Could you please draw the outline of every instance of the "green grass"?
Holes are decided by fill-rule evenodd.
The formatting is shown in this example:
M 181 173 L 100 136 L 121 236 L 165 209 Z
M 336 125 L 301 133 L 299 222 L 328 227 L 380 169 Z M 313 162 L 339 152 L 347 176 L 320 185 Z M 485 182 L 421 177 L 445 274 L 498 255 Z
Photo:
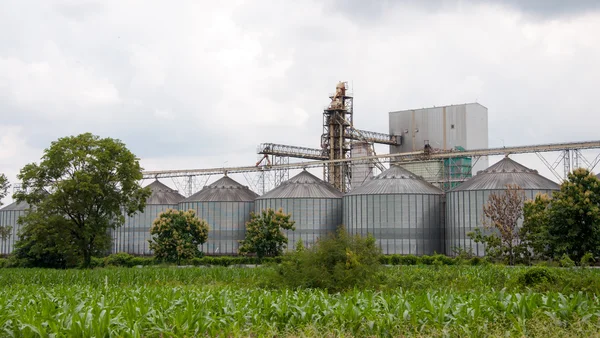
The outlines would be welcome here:
M 271 285 L 269 276 L 275 272 L 269 268 L 244 269 L 236 268 L 113 268 L 90 270 L 0 269 L 0 336 L 29 337 L 45 336 L 74 337 L 265 336 L 502 336 L 597 336 L 600 331 L 600 304 L 596 287 L 600 278 L 600 271 L 593 269 L 547 269 L 553 278 L 551 284 L 546 280 L 529 280 L 525 286 L 523 277 L 529 268 L 449 266 L 411 266 L 385 269 L 380 290 L 352 290 L 342 293 L 331 294 L 323 290 L 290 290 Z M 586 281 L 592 283 L 591 287 L 582 285 Z

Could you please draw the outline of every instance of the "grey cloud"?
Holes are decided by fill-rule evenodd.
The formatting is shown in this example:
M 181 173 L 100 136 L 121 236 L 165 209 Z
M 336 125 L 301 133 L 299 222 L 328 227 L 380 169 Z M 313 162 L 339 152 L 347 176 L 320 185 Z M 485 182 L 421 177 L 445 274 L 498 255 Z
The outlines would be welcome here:
M 446 0 L 392 0 L 372 1 L 350 0 L 334 0 L 327 3 L 327 11 L 333 13 L 343 13 L 359 23 L 365 23 L 373 24 L 388 12 L 404 8 L 409 8 L 418 9 L 430 13 L 435 13 L 449 11 L 453 11 L 465 7 L 484 4 L 502 6 L 513 9 L 536 18 L 543 19 L 549 19 L 579 15 L 591 12 L 596 12 L 600 10 L 600 2 L 596 0 L 577 0 L 573 1 L 565 0 Z

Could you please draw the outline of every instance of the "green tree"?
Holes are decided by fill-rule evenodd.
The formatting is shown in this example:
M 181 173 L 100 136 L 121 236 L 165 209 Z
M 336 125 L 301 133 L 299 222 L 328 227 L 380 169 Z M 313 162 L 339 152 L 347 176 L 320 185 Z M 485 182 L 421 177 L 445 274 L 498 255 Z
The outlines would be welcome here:
M 246 254 L 255 253 L 258 258 L 277 256 L 282 254 L 288 242 L 283 230 L 295 230 L 294 226 L 295 222 L 291 220 L 291 214 L 285 214 L 281 208 L 277 212 L 270 208 L 262 211 L 260 215 L 252 213 L 251 218 L 246 224 L 246 235 L 245 240 L 240 241 L 239 253 Z
M 568 179 L 561 184 L 560 191 L 554 192 L 548 211 L 548 248 L 554 257 L 560 257 L 566 254 L 575 262 L 579 262 L 584 255 L 589 252 L 596 256 L 600 255 L 600 181 L 586 169 L 577 169 L 568 175 Z
M 523 209 L 523 214 L 524 220 L 520 232 L 523 245 L 527 248 L 526 252 L 529 260 L 537 260 L 547 258 L 552 255 L 548 253 L 549 243 L 548 229 L 549 219 L 549 214 L 548 209 L 552 200 L 547 194 L 538 193 L 534 199 L 525 201 Z
M 15 245 L 14 256 L 26 266 L 53 268 L 68 268 L 77 266 L 80 261 L 81 251 L 74 239 L 69 232 L 69 227 L 67 219 L 61 216 L 53 215 L 49 216 L 39 213 L 31 212 L 19 218 L 19 222 L 21 229 L 19 233 L 19 240 Z M 107 240 L 107 236 L 97 236 L 94 240 Z M 96 247 L 102 247 L 97 244 Z
M 27 164 L 17 177 L 22 181 L 23 190 L 13 196 L 20 202 L 26 201 L 31 207 L 32 220 L 54 219 L 52 222 L 39 223 L 37 226 L 49 227 L 48 231 L 60 234 L 64 240 L 74 245 L 77 249 L 76 254 L 82 259 L 84 267 L 89 267 L 93 253 L 106 249 L 108 245 L 108 230 L 121 226 L 125 220 L 124 214 L 128 216 L 144 210 L 146 201 L 150 194 L 150 189 L 140 187 L 140 181 L 143 177 L 139 161 L 126 147 L 121 141 L 109 138 L 102 138 L 89 133 L 61 138 L 51 143 L 50 147 L 46 149 L 40 163 Z M 53 218 L 62 218 L 61 222 Z M 60 226 L 61 230 L 53 229 Z M 25 224 L 30 223 L 26 218 Z
M 484 228 L 489 231 L 484 232 L 478 229 L 467 235 L 477 242 L 486 243 L 486 254 L 493 258 L 503 258 L 507 260 L 510 265 L 514 265 L 517 259 L 521 258 L 523 249 L 521 244 L 520 231 L 518 225 L 519 220 L 523 214 L 523 204 L 525 200 L 525 195 L 522 189 L 515 185 L 507 185 L 503 193 L 491 193 L 488 199 L 488 203 L 483 207 L 483 219 Z
M 3 204 L 2 199 L 3 199 L 7 196 L 10 185 L 7 178 L 4 174 L 0 174 L 0 208 Z
M 0 208 L 3 204 L 2 199 L 3 199 L 7 196 L 9 187 L 10 187 L 8 180 L 4 174 L 0 174 Z M 5 240 L 9 238 L 12 227 L 7 225 L 5 226 L 0 226 L 0 240 Z
M 200 252 L 198 246 L 206 242 L 209 230 L 209 225 L 203 220 L 197 218 L 194 210 L 190 210 L 186 212 L 172 209 L 168 209 L 160 214 L 154 221 L 150 231 L 152 238 L 149 242 L 156 258 L 164 261 L 175 262 L 179 265 L 182 259 L 189 259 L 199 256 Z

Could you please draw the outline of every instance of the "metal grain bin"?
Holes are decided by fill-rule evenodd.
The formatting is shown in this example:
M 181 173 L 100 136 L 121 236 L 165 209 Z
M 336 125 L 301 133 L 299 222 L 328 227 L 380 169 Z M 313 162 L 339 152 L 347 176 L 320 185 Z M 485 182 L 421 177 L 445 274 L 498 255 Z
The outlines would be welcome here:
M 442 202 L 443 192 L 436 187 L 426 182 L 409 171 L 397 165 L 392 165 L 389 169 L 357 188 L 346 194 L 343 199 L 344 214 L 343 220 L 347 230 L 350 234 L 373 235 L 384 254 L 400 254 L 429 255 L 442 252 Z
M 285 231 L 288 241 L 287 250 L 294 250 L 298 240 L 302 239 L 304 245 L 308 247 L 315 243 L 317 239 L 335 231 L 342 223 L 342 193 L 331 185 L 305 170 L 257 199 L 255 207 L 256 213 L 269 208 L 276 210 L 282 208 L 285 213 L 291 214 L 291 218 L 295 223 L 295 231 Z
M 4 239 L 4 240 L 0 238 L 0 256 L 5 255 L 11 254 L 14 249 L 14 245 L 18 240 L 18 232 L 20 227 L 17 223 L 19 217 L 24 216 L 26 212 L 29 208 L 29 205 L 25 202 L 19 203 L 15 202 L 1 209 L 0 210 L 0 226 L 9 226 L 12 228 L 8 237 Z
M 203 244 L 201 249 L 204 253 L 212 255 L 238 254 L 239 241 L 245 239 L 245 224 L 250 218 L 250 214 L 254 209 L 254 201 L 259 195 L 227 176 L 224 176 L 195 194 L 180 202 L 179 209 L 186 211 L 191 209 L 195 211 L 198 217 L 206 221 L 210 227 L 207 243 Z
M 186 198 L 174 190 L 157 180 L 147 186 L 151 189 L 151 195 L 147 200 L 144 212 L 134 214 L 133 216 L 126 216 L 125 223 L 122 227 L 112 230 L 113 243 L 112 244 L 112 253 L 125 252 L 138 255 L 151 255 L 152 253 L 150 249 L 148 240 L 151 239 L 150 231 L 153 221 L 157 218 L 160 213 L 169 209 L 178 209 L 178 202 Z
M 491 193 L 504 193 L 507 184 L 517 185 L 523 189 L 527 199 L 534 199 L 537 193 L 545 193 L 550 195 L 553 191 L 561 189 L 558 184 L 538 174 L 536 170 L 530 169 L 506 157 L 499 162 L 480 172 L 460 185 L 446 193 L 446 255 L 453 255 L 456 248 L 471 250 L 475 254 L 481 256 L 485 254 L 485 246 L 474 242 L 466 235 L 482 225 L 483 208 L 487 203 Z

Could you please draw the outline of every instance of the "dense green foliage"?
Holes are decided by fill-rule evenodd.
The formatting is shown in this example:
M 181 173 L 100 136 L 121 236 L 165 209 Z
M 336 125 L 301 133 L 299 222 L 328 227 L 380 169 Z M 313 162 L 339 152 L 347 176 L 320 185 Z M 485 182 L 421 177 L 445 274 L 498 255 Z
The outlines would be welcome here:
M 560 191 L 554 193 L 551 202 L 547 209 L 548 215 L 547 227 L 549 249 L 556 257 L 565 254 L 578 263 L 584 255 L 589 252 L 596 256 L 600 256 L 600 180 L 587 170 L 583 169 L 577 169 L 569 174 L 567 181 L 563 182 Z
M 2 199 L 3 199 L 7 196 L 9 187 L 10 187 L 8 180 L 5 175 L 0 173 L 0 208 L 3 204 Z M 0 241 L 6 240 L 9 236 L 12 229 L 12 227 L 10 226 L 0 226 Z
M 7 196 L 10 185 L 6 176 L 2 173 L 0 173 L 0 208 L 3 204 L 2 199 L 3 199 Z
M 595 299 L 600 287 L 600 272 L 594 269 L 514 268 L 490 265 L 481 267 L 455 266 L 411 266 L 399 268 L 384 268 L 384 273 L 397 284 L 379 290 L 354 290 L 333 294 L 318 289 L 294 290 L 277 286 L 262 287 L 275 271 L 271 268 L 244 269 L 234 268 L 167 268 L 70 270 L 10 269 L 0 274 L 0 331 L 3 336 L 30 337 L 51 335 L 79 337 L 88 336 L 117 336 L 128 337 L 151 336 L 455 336 L 535 336 L 539 337 L 592 336 L 600 330 L 600 303 Z
M 260 215 L 252 213 L 251 218 L 246 225 L 246 236 L 244 240 L 240 242 L 239 252 L 242 254 L 255 254 L 258 258 L 278 256 L 282 254 L 288 242 L 288 240 L 282 230 L 295 230 L 294 223 L 291 219 L 291 214 L 285 214 L 282 209 L 275 211 L 272 209 L 261 210 Z
M 137 159 L 121 141 L 108 138 L 103 138 L 87 133 L 82 135 L 61 138 L 53 142 L 45 151 L 40 163 L 31 163 L 22 168 L 18 176 L 22 183 L 23 190 L 14 195 L 17 201 L 29 203 L 32 208 L 30 213 L 35 216 L 23 218 L 21 222 L 24 231 L 36 234 L 41 226 L 61 226 L 60 230 L 56 229 L 47 231 L 65 236 L 64 240 L 77 247 L 77 251 L 70 253 L 79 256 L 85 266 L 89 266 L 94 252 L 106 249 L 108 244 L 108 231 L 123 224 L 125 215 L 131 215 L 144 209 L 146 200 L 150 193 L 149 189 L 141 188 L 142 170 Z M 54 220 L 41 225 L 38 220 L 58 217 L 63 218 L 60 222 Z M 37 236 L 39 240 L 43 240 L 44 236 Z M 21 247 L 28 248 L 29 244 Z
M 154 253 L 155 257 L 160 261 L 175 262 L 179 265 L 181 261 L 197 257 L 202 254 L 199 249 L 199 245 L 205 243 L 208 237 L 209 225 L 203 220 L 197 218 L 194 210 L 185 211 L 169 209 L 164 212 L 160 213 L 154 221 L 150 230 L 152 237 L 149 241 L 150 248 Z
M 69 268 L 78 266 L 81 254 L 79 247 L 70 234 L 68 228 L 68 222 L 64 217 L 54 215 L 48 216 L 33 212 L 29 212 L 18 221 L 24 225 L 20 232 L 20 237 L 15 246 L 14 256 L 22 265 L 27 266 L 54 268 Z M 102 240 L 106 240 L 106 236 L 99 236 L 94 238 L 95 241 Z M 105 245 L 93 245 L 97 248 L 103 248 Z
M 285 255 L 282 264 L 277 268 L 278 272 L 277 283 L 295 288 L 322 288 L 334 292 L 355 287 L 364 288 L 376 285 L 376 277 L 380 267 L 381 250 L 376 244 L 375 238 L 371 236 L 365 237 L 348 235 L 341 227 L 336 234 L 321 239 L 309 248 L 304 248 L 300 242 L 296 251 Z

